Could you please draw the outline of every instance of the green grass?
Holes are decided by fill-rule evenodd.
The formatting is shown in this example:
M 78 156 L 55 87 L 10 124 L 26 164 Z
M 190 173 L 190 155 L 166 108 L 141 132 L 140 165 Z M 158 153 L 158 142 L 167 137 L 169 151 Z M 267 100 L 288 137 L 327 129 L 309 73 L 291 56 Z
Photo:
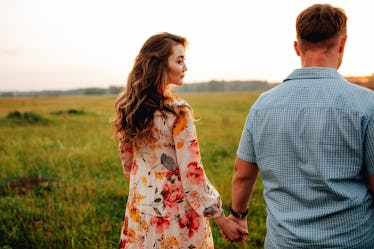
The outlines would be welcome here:
M 71 96 L 60 97 L 0 98 L 0 189 L 0 249 L 19 248 L 117 248 L 128 191 L 128 184 L 122 174 L 116 144 L 112 137 L 110 121 L 115 115 L 113 107 L 116 96 Z M 195 112 L 196 125 L 205 169 L 210 180 L 221 194 L 226 214 L 231 202 L 231 179 L 235 154 L 247 112 L 260 93 L 219 93 L 205 94 L 181 94 L 192 106 Z M 250 210 L 248 218 L 249 236 L 245 247 L 227 242 L 222 238 L 216 225 L 212 222 L 212 228 L 216 248 L 262 248 L 265 234 L 265 208 L 262 197 L 262 184 L 258 179 L 250 206 Z M 30 175 L 49 180 L 27 190 L 15 191 L 10 182 Z M 33 123 L 21 122 L 6 122 L 7 115 L 12 112 L 31 113 L 48 122 Z

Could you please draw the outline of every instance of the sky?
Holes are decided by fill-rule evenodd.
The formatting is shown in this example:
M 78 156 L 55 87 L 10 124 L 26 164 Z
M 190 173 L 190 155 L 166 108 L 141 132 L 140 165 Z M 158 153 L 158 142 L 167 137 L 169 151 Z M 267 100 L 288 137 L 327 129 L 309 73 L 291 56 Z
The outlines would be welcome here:
M 214 80 L 262 80 L 270 82 L 280 82 L 296 68 L 300 67 L 300 61 L 293 50 L 293 42 L 295 38 L 295 18 L 302 10 L 315 3 L 329 3 L 344 9 L 348 17 L 348 36 L 343 63 L 338 72 L 346 76 L 370 75 L 374 73 L 374 34 L 372 30 L 374 23 L 371 1 L 336 0 L 324 2 L 308 0 L 193 0 L 189 1 L 151 0 L 0 0 L 0 91 L 60 90 L 93 87 L 123 86 L 136 56 L 145 40 L 155 33 L 165 31 L 184 36 L 189 40 L 189 46 L 186 52 L 186 62 L 188 69 L 185 79 L 185 83 L 203 82 Z

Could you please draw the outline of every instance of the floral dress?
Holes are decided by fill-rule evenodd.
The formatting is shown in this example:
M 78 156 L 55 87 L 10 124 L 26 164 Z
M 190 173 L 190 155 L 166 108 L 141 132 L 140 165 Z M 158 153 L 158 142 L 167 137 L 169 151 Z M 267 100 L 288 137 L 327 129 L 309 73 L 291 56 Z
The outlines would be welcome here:
M 123 227 L 121 233 L 119 248 L 133 248 L 140 249 L 144 248 L 193 249 L 214 249 L 209 219 L 218 217 L 223 213 L 221 201 L 219 194 L 206 177 L 201 159 L 192 110 L 185 100 L 174 97 L 167 104 L 175 110 L 176 114 L 168 113 L 164 116 L 157 110 L 154 115 L 153 140 L 136 152 L 131 146 L 120 143 L 119 148 L 124 174 L 130 179 L 129 188 L 129 193 Z

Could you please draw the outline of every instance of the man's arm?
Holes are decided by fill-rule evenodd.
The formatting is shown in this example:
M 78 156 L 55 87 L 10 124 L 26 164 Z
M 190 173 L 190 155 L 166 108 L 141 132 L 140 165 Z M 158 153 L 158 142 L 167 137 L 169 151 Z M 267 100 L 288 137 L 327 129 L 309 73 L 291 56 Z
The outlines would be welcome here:
M 234 212 L 239 213 L 244 213 L 248 208 L 248 203 L 254 187 L 258 174 L 259 170 L 257 164 L 248 162 L 241 159 L 237 157 L 235 161 L 235 168 L 233 177 L 232 182 L 232 208 Z
M 236 213 L 235 217 L 233 214 L 229 215 L 229 219 L 236 221 L 240 225 L 247 230 L 248 229 L 247 222 L 247 217 L 248 203 L 254 187 L 257 177 L 259 171 L 257 165 L 258 164 L 248 162 L 241 159 L 237 157 L 235 161 L 235 168 L 233 177 L 232 182 L 232 211 Z M 240 241 L 242 245 L 244 245 L 248 235 L 249 234 L 242 234 L 242 237 Z M 237 214 L 241 214 L 245 215 L 240 218 Z

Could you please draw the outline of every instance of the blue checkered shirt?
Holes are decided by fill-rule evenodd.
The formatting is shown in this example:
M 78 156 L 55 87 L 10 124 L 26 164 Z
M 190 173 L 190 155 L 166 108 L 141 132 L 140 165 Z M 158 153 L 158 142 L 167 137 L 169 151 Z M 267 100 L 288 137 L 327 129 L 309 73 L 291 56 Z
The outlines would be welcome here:
M 368 188 L 367 174 L 374 175 L 374 92 L 346 81 L 336 70 L 328 68 L 302 68 L 296 70 L 281 84 L 260 96 L 249 112 L 237 152 L 238 157 L 249 162 L 257 163 L 264 187 L 264 197 L 267 209 L 267 233 L 265 241 L 265 248 L 270 249 L 303 248 L 374 249 L 374 213 L 373 198 Z

